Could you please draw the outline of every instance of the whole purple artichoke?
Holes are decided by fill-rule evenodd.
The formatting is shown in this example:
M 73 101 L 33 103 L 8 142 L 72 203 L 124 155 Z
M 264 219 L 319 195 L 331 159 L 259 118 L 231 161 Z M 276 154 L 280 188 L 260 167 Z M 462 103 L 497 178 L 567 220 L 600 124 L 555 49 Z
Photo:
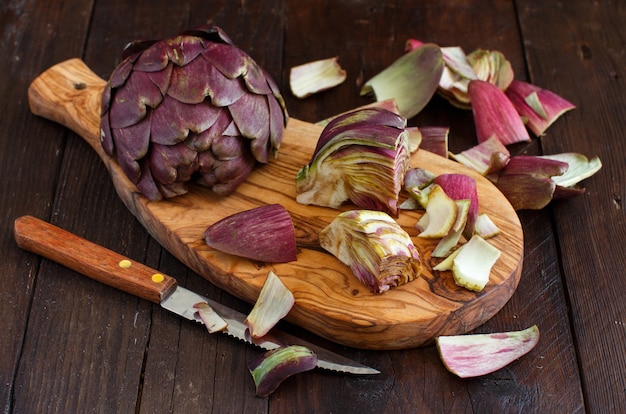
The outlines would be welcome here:
M 231 40 L 220 28 L 213 26 L 202 26 L 169 39 L 154 41 L 135 42 L 126 47 L 122 62 L 114 70 L 103 93 L 101 119 L 101 144 L 106 153 L 115 158 L 126 175 L 148 199 L 155 200 L 177 196 L 188 192 L 187 182 L 192 180 L 208 187 L 216 193 L 226 195 L 232 193 L 246 178 L 257 163 L 265 163 L 277 155 L 288 116 L 282 97 L 273 79 L 249 56 L 235 46 Z

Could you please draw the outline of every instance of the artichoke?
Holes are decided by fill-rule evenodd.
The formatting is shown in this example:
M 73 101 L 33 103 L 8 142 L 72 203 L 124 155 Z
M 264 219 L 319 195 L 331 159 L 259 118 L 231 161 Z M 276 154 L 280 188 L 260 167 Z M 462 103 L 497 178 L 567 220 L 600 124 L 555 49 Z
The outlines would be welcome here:
M 320 246 L 333 255 L 350 268 L 355 276 L 374 293 L 382 293 L 388 290 L 407 283 L 421 275 L 423 268 L 418 251 L 407 232 L 385 212 L 370 210 L 350 210 L 339 214 L 330 224 L 320 231 L 319 236 Z
M 358 207 L 374 210 L 384 211 L 394 216 L 398 215 L 398 200 L 405 174 L 410 164 L 410 153 L 405 118 L 388 110 L 379 108 L 366 108 L 356 110 L 337 117 L 328 123 L 321 134 L 310 162 L 299 170 L 296 176 L 296 201 L 301 204 L 311 204 L 334 208 L 338 208 L 349 199 Z
M 231 39 L 218 27 L 207 25 L 183 32 L 178 36 L 164 40 L 133 42 L 125 48 L 122 62 L 113 71 L 103 93 L 101 117 L 101 144 L 107 154 L 115 158 L 126 175 L 147 198 L 154 201 L 187 193 L 189 181 L 197 182 L 222 195 L 230 194 L 242 183 L 258 163 L 266 163 L 277 155 L 288 116 L 282 96 L 271 76 L 248 55 L 234 45 Z

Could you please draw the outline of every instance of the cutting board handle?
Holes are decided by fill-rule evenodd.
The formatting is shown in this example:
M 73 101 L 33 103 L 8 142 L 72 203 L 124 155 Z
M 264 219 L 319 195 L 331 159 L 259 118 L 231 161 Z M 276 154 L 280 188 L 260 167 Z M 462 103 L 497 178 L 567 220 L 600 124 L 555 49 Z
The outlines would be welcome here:
M 117 193 L 127 207 L 145 226 L 149 226 L 149 222 L 145 221 L 145 204 L 148 200 L 141 197 L 136 187 L 128 178 L 114 160 L 104 150 L 100 142 L 100 126 L 101 98 L 106 82 L 95 74 L 82 60 L 75 58 L 56 64 L 48 69 L 31 82 L 28 91 L 28 99 L 31 110 L 34 114 L 56 122 L 72 130 L 84 139 L 98 155 L 105 165 L 111 177 Z
M 28 99 L 31 111 L 36 115 L 49 119 L 67 127 L 85 139 L 103 160 L 107 157 L 102 148 L 99 141 L 101 102 L 101 98 L 106 82 L 87 67 L 81 59 L 73 58 L 51 67 L 36 78 L 28 88 Z

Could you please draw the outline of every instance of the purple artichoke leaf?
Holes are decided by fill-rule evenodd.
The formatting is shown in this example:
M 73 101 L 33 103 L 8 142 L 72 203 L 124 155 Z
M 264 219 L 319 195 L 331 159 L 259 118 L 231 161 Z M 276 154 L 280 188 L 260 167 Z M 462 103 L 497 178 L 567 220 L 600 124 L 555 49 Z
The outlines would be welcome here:
M 206 49 L 204 41 L 200 38 L 191 36 L 183 36 L 185 35 L 167 39 L 158 43 L 154 47 L 163 47 L 170 61 L 177 65 L 182 67 L 187 65 L 203 53 Z
M 418 129 L 421 133 L 422 139 L 418 148 L 428 151 L 446 158 L 448 157 L 448 140 L 450 128 L 446 127 L 426 126 Z
M 552 199 L 556 186 L 554 182 L 548 177 L 512 175 L 510 174 L 501 174 L 497 182 L 497 186 L 514 208 L 516 210 L 530 209 L 537 210 L 541 209 L 547 205 Z
M 198 134 L 194 133 L 190 133 L 185 141 L 184 141 L 189 148 L 195 151 L 200 152 L 210 150 L 214 139 L 216 135 L 212 133 L 212 128 L 210 128 Z
M 199 172 L 202 174 L 206 174 L 213 173 L 214 167 L 217 160 L 214 155 L 211 151 L 204 151 L 198 153 L 199 168 Z
M 505 174 L 511 171 L 518 173 L 525 173 L 529 175 L 543 176 L 548 177 L 559 176 L 565 173 L 568 169 L 569 165 L 565 162 L 539 156 L 532 156 L 520 155 L 511 158 L 502 173 Z
M 139 191 L 147 198 L 152 201 L 161 200 L 163 197 L 163 195 L 157 186 L 151 174 L 150 169 L 147 158 L 143 158 L 138 164 L 140 168 L 141 174 L 140 179 L 135 183 Z
M 109 117 L 104 115 L 101 119 L 100 128 L 100 139 L 101 145 L 103 149 L 109 156 L 113 157 L 115 153 L 115 144 L 113 138 L 112 133 L 109 122 Z
M 149 156 L 150 169 L 154 179 L 157 183 L 166 184 L 183 181 L 179 176 L 179 171 L 185 171 L 184 175 L 188 180 L 191 176 L 190 171 L 195 171 L 198 166 L 197 153 L 188 148 L 183 142 L 173 146 L 154 144 L 152 145 Z
M 532 141 L 523 122 L 513 104 L 501 89 L 497 86 L 489 82 L 480 80 L 472 80 L 469 84 L 468 89 L 475 125 L 478 142 L 481 143 L 494 136 L 504 145 L 509 145 L 514 143 Z
M 248 364 L 248 368 L 253 378 L 256 388 L 256 394 L 260 397 L 266 397 L 273 393 L 284 380 L 295 374 L 311 370 L 317 366 L 317 357 L 310 349 L 297 345 L 289 346 L 268 351 Z
M 257 161 L 261 163 L 268 163 L 270 159 L 270 154 L 273 158 L 275 153 L 271 145 L 270 137 L 268 136 L 266 139 L 258 138 L 255 139 L 250 142 L 250 146 L 252 153 Z
M 213 172 L 214 171 L 212 171 L 205 173 L 201 173 L 195 180 L 195 182 L 204 187 L 206 187 L 210 189 L 216 193 L 217 194 L 222 194 L 217 192 L 212 187 L 218 184 L 219 184 Z M 231 193 L 227 192 L 223 194 L 227 194 Z
M 230 120 L 229 124 L 223 132 L 222 134 L 224 135 L 231 136 L 243 136 L 237 127 L 237 126 L 232 119 L 232 118 L 229 118 Z M 229 117 L 230 117 L 230 113 L 229 112 Z
M 422 168 L 410 168 L 406 173 L 404 178 L 403 187 L 407 192 L 412 188 L 417 188 L 421 190 L 431 184 L 436 176 L 433 172 Z
M 269 106 L 264 95 L 257 95 L 247 94 L 229 107 L 230 112 L 234 122 L 242 136 L 255 140 L 259 140 L 262 142 L 268 142 L 270 134 L 270 129 L 268 121 L 269 117 Z M 255 146 L 252 142 L 253 148 L 258 149 L 253 154 L 258 161 L 264 163 L 268 162 L 268 154 L 265 146 Z
M 109 86 L 114 89 L 119 87 L 125 84 L 133 69 L 133 62 L 127 58 L 120 63 L 114 70 L 111 75 L 108 82 Z
M 126 59 L 132 56 L 133 58 L 131 59 L 133 62 L 137 60 L 141 53 L 148 49 L 153 45 L 159 41 L 157 40 L 136 40 L 128 43 L 124 48 L 122 54 L 122 59 Z
M 205 230 L 203 237 L 207 245 L 218 251 L 246 258 L 257 261 L 275 263 L 285 263 L 297 260 L 297 249 L 294 225 L 289 213 L 281 204 L 269 204 L 247 210 L 241 211 L 226 217 L 212 224 Z
M 247 67 L 248 62 L 246 58 L 246 54 L 241 50 L 234 46 L 226 44 L 216 43 L 211 43 L 207 45 L 207 52 L 201 56 L 205 59 L 220 72 L 225 76 L 231 79 L 239 78 L 247 72 Z
M 112 134 L 116 149 L 117 154 L 125 154 L 123 158 L 135 160 L 139 160 L 148 154 L 151 122 L 151 116 L 149 115 L 138 123 L 127 128 L 117 129 L 112 129 Z
M 509 201 L 515 210 L 531 209 L 538 210 L 546 206 L 553 198 L 557 186 L 551 177 L 564 174 L 568 168 L 568 164 L 560 161 L 534 156 L 519 155 L 511 158 L 508 163 L 501 171 L 495 184 Z
M 214 193 L 222 196 L 226 196 L 232 194 L 236 190 L 239 185 L 245 181 L 246 176 L 239 176 L 231 179 L 231 181 L 225 182 L 217 182 L 210 187 Z M 202 180 L 204 182 L 206 181 Z
M 116 129 L 129 127 L 137 123 L 145 117 L 147 112 L 146 105 L 146 95 L 144 90 L 136 88 L 143 82 L 132 83 L 128 82 L 124 88 L 114 90 L 112 96 L 109 111 L 110 124 L 111 128 Z M 149 82 L 152 86 L 150 89 L 158 90 L 155 85 Z
M 136 184 L 140 181 L 142 177 L 142 173 L 140 165 L 138 161 L 129 156 L 128 153 L 117 151 L 116 157 L 118 164 L 124 173 L 128 178 L 132 182 Z
M 200 133 L 210 128 L 216 121 L 221 114 L 222 110 L 206 102 L 202 103 L 192 105 L 180 103 L 178 105 L 181 117 L 180 121 L 185 128 L 195 133 Z
M 346 113 L 335 118 L 327 124 L 319 138 L 315 149 L 313 153 L 312 159 L 316 157 L 317 153 L 333 138 L 346 131 L 358 129 L 364 126 L 366 131 L 373 126 L 386 126 L 401 129 L 405 128 L 407 120 L 399 115 L 390 111 L 378 108 L 367 108 Z
M 147 77 L 156 85 L 160 92 L 163 96 L 166 94 L 170 84 L 172 72 L 174 64 L 170 62 L 164 69 L 159 71 L 153 72 L 146 72 Z
M 224 135 L 215 138 L 211 149 L 216 158 L 222 160 L 232 159 L 241 157 L 247 149 L 247 139 L 239 136 L 230 136 Z
M 255 160 L 251 157 L 243 153 L 241 157 L 219 160 L 215 163 L 214 172 L 216 177 L 219 181 L 226 182 L 230 182 L 234 181 L 243 182 L 248 174 L 251 172 L 255 165 Z
M 245 151 L 241 157 L 223 160 L 215 159 L 213 161 L 212 171 L 202 175 L 200 182 L 206 183 L 213 192 L 220 195 L 228 195 L 234 192 L 239 185 L 245 181 L 250 172 L 254 169 L 256 162 L 249 151 Z M 207 163 L 211 161 L 200 156 L 199 163 Z M 202 173 L 202 166 L 200 170 Z
M 224 43 L 233 44 L 233 42 L 227 34 L 219 27 L 208 24 L 204 24 L 182 32 L 181 35 L 195 36 L 211 42 Z
M 268 83 L 266 78 L 267 74 L 251 59 L 247 66 L 247 70 L 245 74 L 243 74 L 243 78 L 248 90 L 254 93 L 262 95 L 272 95 L 273 91 Z
M 262 68 L 260 68 L 263 73 L 270 88 L 273 96 L 277 99 L 280 105 L 284 112 L 285 122 L 288 116 L 287 111 L 284 100 L 282 97 L 280 90 L 278 86 L 270 74 Z
M 276 157 L 281 144 L 284 131 L 287 121 L 286 114 L 281 107 L 277 100 L 267 96 L 267 98 L 270 114 L 270 147 L 273 151 L 272 157 Z
M 160 192 L 164 198 L 171 198 L 185 194 L 188 192 L 188 186 L 184 183 L 179 182 L 175 182 L 167 185 L 163 185 L 156 182 L 158 188 Z
M 555 93 L 532 84 L 514 79 L 506 90 L 506 94 L 509 98 L 522 118 L 526 120 L 525 125 L 537 136 L 543 135 L 548 128 L 562 115 L 566 112 L 575 108 L 575 105 Z
M 159 86 L 153 80 L 150 73 L 141 72 L 137 71 L 133 71 L 128 80 L 125 88 L 116 93 L 116 97 L 118 92 L 126 91 L 135 94 L 139 97 L 139 102 L 144 108 L 147 106 L 151 108 L 155 108 L 163 101 L 163 95 Z
M 168 56 L 167 49 L 162 42 L 157 42 L 152 45 L 143 51 L 138 53 L 130 58 L 133 62 L 133 71 L 147 72 L 148 73 L 161 71 L 166 68 L 170 61 Z
M 225 109 L 220 109 L 217 118 L 211 127 L 199 133 L 194 133 L 190 134 L 185 142 L 192 149 L 199 152 L 203 152 L 209 150 L 214 140 L 221 136 L 232 121 L 229 112 Z
M 166 95 L 162 103 L 156 112 L 155 110 L 152 117 L 151 134 L 151 142 L 164 145 L 172 145 L 185 140 L 189 133 L 189 127 L 182 125 L 185 114 L 183 104 Z
M 110 83 L 107 83 L 104 88 L 102 93 L 101 100 L 100 116 L 103 117 L 106 115 L 107 122 L 109 122 L 108 117 L 108 113 L 110 105 L 112 92 L 112 87 L 111 89 Z
M 232 105 L 248 93 L 243 82 L 240 78 L 231 79 L 225 76 L 213 66 L 208 66 L 207 80 L 211 80 L 207 90 L 207 96 L 209 96 L 213 105 L 217 107 L 226 107 Z
M 155 182 L 162 185 L 170 184 L 176 181 L 177 175 L 177 170 L 175 165 L 171 165 L 167 163 L 167 155 L 164 154 L 156 148 L 153 148 L 150 155 L 150 169 Z
M 190 130 L 194 132 L 199 133 L 207 129 L 215 122 L 219 115 L 219 110 L 208 104 L 203 104 L 191 105 L 182 103 L 167 95 L 166 95 L 158 109 L 154 111 L 152 118 L 151 135 L 151 142 L 164 145 L 172 145 L 185 140 L 188 135 Z
M 176 160 L 177 175 L 176 182 L 186 182 L 191 180 L 199 168 L 198 152 L 189 149 L 184 143 L 180 143 L 175 146 L 168 148 L 168 153 L 173 154 L 168 158 Z
M 181 165 L 177 170 L 177 182 L 184 183 L 192 180 L 196 175 L 198 169 L 197 164 L 198 166 L 197 155 L 193 163 Z
M 188 104 L 197 104 L 203 102 L 208 95 L 209 91 L 209 84 L 212 80 L 212 76 L 203 77 L 197 75 L 203 73 L 209 74 L 213 68 L 202 59 L 196 59 L 183 67 L 177 66 L 173 68 L 169 87 L 167 90 L 167 94 L 178 101 Z

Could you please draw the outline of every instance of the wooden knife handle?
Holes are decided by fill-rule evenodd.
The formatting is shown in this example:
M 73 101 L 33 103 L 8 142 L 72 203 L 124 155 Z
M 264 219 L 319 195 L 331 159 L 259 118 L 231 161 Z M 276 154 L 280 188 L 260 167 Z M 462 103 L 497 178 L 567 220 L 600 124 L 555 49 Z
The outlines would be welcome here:
M 14 222 L 14 236 L 19 247 L 45 257 L 102 283 L 158 304 L 176 288 L 176 280 L 153 269 L 44 221 L 31 216 L 22 216 Z

